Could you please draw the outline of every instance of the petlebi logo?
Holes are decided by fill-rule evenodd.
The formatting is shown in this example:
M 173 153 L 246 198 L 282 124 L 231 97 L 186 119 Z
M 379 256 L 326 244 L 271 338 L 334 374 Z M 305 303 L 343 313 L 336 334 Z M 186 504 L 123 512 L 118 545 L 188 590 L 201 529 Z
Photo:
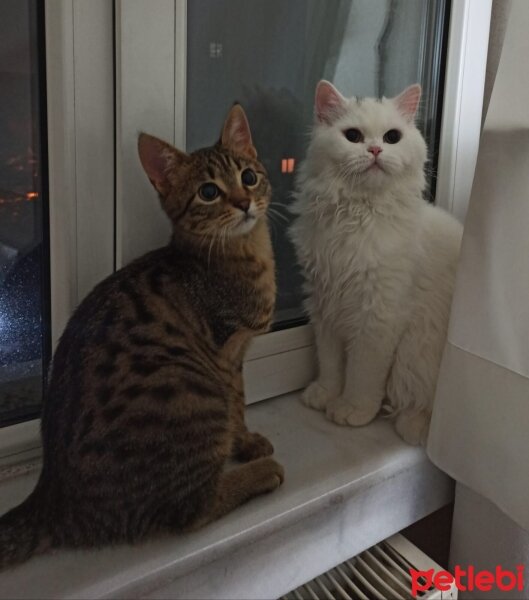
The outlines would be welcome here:
M 449 591 L 454 583 L 458 591 L 488 591 L 497 590 L 501 591 L 524 590 L 524 565 L 517 565 L 514 570 L 505 569 L 499 564 L 494 571 L 483 570 L 477 571 L 473 565 L 466 568 L 456 565 L 453 574 L 447 571 L 435 571 L 431 569 L 424 571 L 410 569 L 410 575 L 412 580 L 411 591 L 414 598 L 421 592 L 425 592 L 433 587 L 441 591 Z

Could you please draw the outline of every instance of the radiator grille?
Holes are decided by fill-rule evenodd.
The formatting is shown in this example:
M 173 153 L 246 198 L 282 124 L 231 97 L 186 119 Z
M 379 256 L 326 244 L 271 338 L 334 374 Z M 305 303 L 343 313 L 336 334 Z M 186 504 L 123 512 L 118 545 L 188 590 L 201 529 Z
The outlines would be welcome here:
M 363 552 L 357 556 L 348 560 L 283 596 L 280 600 L 391 600 L 412 599 L 411 590 L 411 578 L 408 569 L 417 567 L 391 545 L 390 541 L 384 541 Z M 423 600 L 431 600 L 435 598 L 457 598 L 452 591 L 444 596 L 432 586 L 428 591 L 418 592 L 417 597 Z M 439 567 L 432 562 L 433 567 Z

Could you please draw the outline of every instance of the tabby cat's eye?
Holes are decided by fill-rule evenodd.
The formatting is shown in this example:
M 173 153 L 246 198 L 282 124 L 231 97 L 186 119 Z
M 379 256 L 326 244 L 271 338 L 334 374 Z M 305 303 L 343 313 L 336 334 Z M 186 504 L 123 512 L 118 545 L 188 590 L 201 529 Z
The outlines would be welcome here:
M 363 136 L 360 130 L 356 128 L 350 128 L 344 131 L 344 135 L 348 141 L 352 142 L 353 143 L 358 143 L 363 141 Z
M 252 169 L 248 168 L 241 173 L 241 179 L 242 183 L 246 186 L 254 186 L 257 182 L 257 175 Z
M 216 184 L 210 182 L 202 185 L 199 190 L 199 195 L 202 200 L 209 202 L 214 200 L 218 198 L 220 194 L 220 190 Z
M 383 141 L 390 144 L 394 144 L 400 141 L 402 135 L 400 131 L 396 129 L 391 129 L 386 132 L 383 137 Z

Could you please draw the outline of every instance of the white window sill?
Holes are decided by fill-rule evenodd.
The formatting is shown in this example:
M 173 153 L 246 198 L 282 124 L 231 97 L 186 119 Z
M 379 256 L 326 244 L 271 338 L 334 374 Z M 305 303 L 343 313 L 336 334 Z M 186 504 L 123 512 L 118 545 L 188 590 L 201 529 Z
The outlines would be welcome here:
M 123 546 L 95 551 L 58 551 L 33 558 L 29 562 L 0 574 L 0 597 L 8 598 L 275 598 L 416 521 L 451 501 L 453 494 L 452 481 L 431 464 L 422 449 L 407 446 L 395 434 L 390 423 L 379 420 L 364 428 L 352 429 L 337 426 L 326 421 L 322 415 L 301 405 L 297 393 L 252 405 L 248 410 L 249 427 L 268 436 L 276 447 L 276 457 L 286 468 L 285 484 L 274 493 L 255 499 L 217 522 L 194 534 L 167 537 L 133 547 Z M 21 500 L 34 485 L 36 476 L 35 472 L 4 481 L 0 486 L 0 513 Z

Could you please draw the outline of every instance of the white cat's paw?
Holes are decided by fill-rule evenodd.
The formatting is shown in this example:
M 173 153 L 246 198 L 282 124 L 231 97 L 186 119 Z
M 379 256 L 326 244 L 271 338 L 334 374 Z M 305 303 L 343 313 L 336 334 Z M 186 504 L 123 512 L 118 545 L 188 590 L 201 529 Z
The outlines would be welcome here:
M 402 439 L 409 444 L 414 446 L 421 445 L 425 446 L 426 444 L 431 416 L 429 412 L 423 411 L 404 411 L 398 415 L 395 424 L 395 429 Z
M 321 386 L 318 381 L 313 381 L 304 391 L 301 397 L 304 404 L 309 407 L 318 410 L 323 411 L 329 402 L 333 400 L 333 397 L 328 390 Z
M 367 424 L 373 420 L 377 414 L 379 409 L 378 404 L 365 407 L 359 407 L 346 401 L 341 397 L 327 403 L 326 415 L 329 420 L 341 425 L 362 426 Z

